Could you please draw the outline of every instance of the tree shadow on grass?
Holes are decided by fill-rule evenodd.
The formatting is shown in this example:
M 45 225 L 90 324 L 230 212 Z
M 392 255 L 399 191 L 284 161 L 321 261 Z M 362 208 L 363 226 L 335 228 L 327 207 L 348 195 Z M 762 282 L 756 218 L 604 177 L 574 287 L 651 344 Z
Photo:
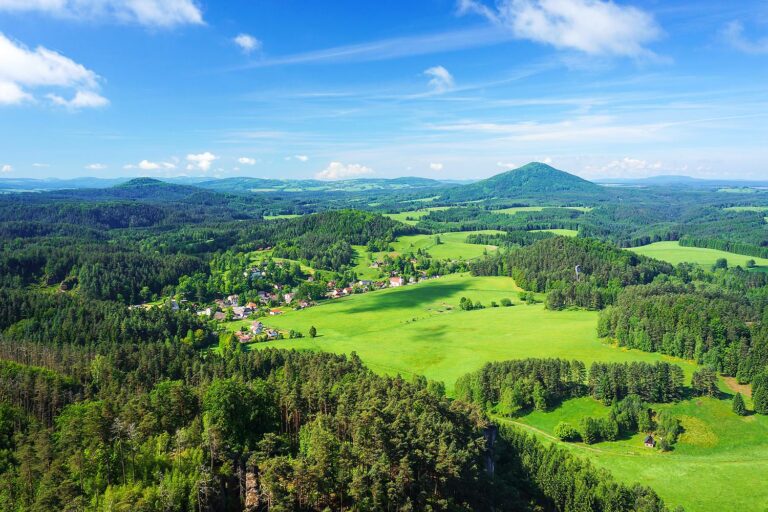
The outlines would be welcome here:
M 394 293 L 385 293 L 376 295 L 374 300 L 370 300 L 352 307 L 345 312 L 350 313 L 361 313 L 388 310 L 415 308 L 461 292 L 469 287 L 469 282 L 424 284 L 410 285 Z

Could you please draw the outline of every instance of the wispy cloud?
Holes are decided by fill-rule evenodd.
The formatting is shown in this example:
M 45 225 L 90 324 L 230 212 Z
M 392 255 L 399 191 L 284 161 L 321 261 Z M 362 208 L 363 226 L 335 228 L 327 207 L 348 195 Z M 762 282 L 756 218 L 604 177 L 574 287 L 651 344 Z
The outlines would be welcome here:
M 194 0 L 0 0 L 0 11 L 18 12 L 35 11 L 59 17 L 68 18 L 75 20 L 108 19 L 124 23 L 129 23 L 155 27 L 170 27 L 189 24 L 204 24 L 202 13 Z
M 768 36 L 753 40 L 751 40 L 745 35 L 744 27 L 742 23 L 738 21 L 732 21 L 725 26 L 722 32 L 722 35 L 728 44 L 740 51 L 751 54 L 768 54 Z
M 424 74 L 430 78 L 429 85 L 434 92 L 441 93 L 453 89 L 455 85 L 454 77 L 452 75 L 444 66 L 435 66 L 429 68 L 424 71 Z
M 100 163 L 93 163 L 88 165 L 87 166 L 86 164 L 85 169 L 92 170 L 103 170 L 107 169 L 107 165 Z
M 242 69 L 283 65 L 378 61 L 418 55 L 425 55 L 493 45 L 510 40 L 514 37 L 507 31 L 497 27 L 486 26 L 455 31 L 377 40 L 357 44 L 338 46 L 324 49 L 286 55 L 269 57 L 237 68 Z
M 500 0 L 490 6 L 479 0 L 459 0 L 459 12 L 478 14 L 499 26 L 507 29 L 516 37 L 550 45 L 560 49 L 575 50 L 592 55 L 641 57 L 654 55 L 645 45 L 659 38 L 661 30 L 651 14 L 637 8 L 602 0 Z

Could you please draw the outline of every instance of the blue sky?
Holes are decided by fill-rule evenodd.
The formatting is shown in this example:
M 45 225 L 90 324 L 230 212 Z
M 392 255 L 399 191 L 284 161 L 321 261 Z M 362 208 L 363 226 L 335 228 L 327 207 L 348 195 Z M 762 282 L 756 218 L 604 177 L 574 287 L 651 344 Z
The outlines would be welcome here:
M 331 179 L 414 175 L 449 179 L 486 177 L 535 159 L 588 178 L 685 174 L 699 177 L 768 178 L 768 2 L 754 1 L 452 0 L 362 2 L 273 0 L 0 0 L 0 177 L 151 176 L 241 176 Z

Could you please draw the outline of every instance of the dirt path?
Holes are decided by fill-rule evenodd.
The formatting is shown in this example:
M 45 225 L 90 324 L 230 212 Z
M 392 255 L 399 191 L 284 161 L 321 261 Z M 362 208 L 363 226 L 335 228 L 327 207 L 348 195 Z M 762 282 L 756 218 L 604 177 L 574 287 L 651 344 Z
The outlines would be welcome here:
M 752 397 L 752 392 L 751 385 L 747 384 L 739 384 L 734 377 L 722 377 L 724 382 L 729 389 L 735 392 L 741 393 L 741 394 L 750 398 Z

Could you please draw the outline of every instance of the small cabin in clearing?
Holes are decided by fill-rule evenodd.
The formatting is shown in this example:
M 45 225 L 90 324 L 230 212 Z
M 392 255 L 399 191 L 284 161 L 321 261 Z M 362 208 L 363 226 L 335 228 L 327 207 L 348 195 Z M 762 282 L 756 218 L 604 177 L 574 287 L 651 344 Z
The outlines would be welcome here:
M 644 443 L 645 447 L 652 448 L 654 448 L 656 443 L 652 435 L 647 435 L 644 441 Z

